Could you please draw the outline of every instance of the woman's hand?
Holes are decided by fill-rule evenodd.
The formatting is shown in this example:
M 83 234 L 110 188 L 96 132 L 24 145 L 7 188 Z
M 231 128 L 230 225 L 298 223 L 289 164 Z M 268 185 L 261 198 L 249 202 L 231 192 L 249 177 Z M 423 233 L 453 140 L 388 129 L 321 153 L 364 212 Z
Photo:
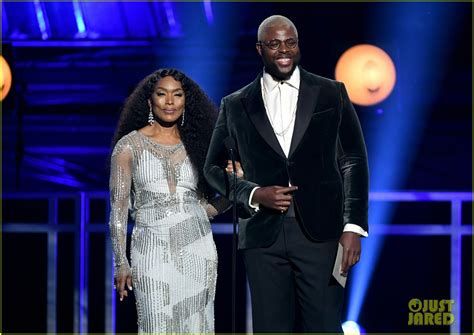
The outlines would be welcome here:
M 118 293 L 120 297 L 120 301 L 124 301 L 123 300 L 124 297 L 128 297 L 128 292 L 125 287 L 126 284 L 128 288 L 128 290 L 132 291 L 132 277 L 129 271 L 121 271 L 121 273 L 117 275 L 116 274 L 114 288 L 116 288 L 117 292 Z
M 243 178 L 244 176 L 244 172 L 242 168 L 241 163 L 238 161 L 235 162 L 235 163 L 237 171 L 237 177 L 239 178 Z M 232 174 L 234 172 L 233 170 L 232 161 L 228 159 L 226 169 L 227 172 Z

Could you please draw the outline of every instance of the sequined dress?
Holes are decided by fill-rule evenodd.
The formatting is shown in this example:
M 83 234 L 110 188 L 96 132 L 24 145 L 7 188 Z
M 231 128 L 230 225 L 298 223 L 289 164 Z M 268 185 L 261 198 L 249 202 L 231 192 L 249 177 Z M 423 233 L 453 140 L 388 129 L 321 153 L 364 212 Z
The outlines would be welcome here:
M 113 151 L 110 182 L 111 202 L 110 226 L 116 275 L 123 272 L 131 271 L 137 307 L 139 333 L 187 333 L 191 332 L 214 333 L 214 301 L 217 272 L 217 255 L 208 217 L 217 213 L 216 207 L 198 198 L 197 185 L 198 175 L 191 163 L 183 144 L 171 145 L 160 145 L 137 131 L 133 131 L 119 140 Z M 131 270 L 126 255 L 126 233 L 129 209 L 135 222 L 131 239 Z

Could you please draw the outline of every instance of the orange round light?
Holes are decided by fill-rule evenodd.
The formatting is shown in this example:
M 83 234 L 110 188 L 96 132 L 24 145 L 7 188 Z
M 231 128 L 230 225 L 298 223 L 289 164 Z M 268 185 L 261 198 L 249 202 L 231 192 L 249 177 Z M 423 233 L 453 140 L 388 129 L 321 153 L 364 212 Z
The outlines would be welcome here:
M 11 87 L 12 81 L 12 74 L 9 66 L 5 59 L 1 55 L 0 57 L 0 61 L 1 65 L 0 72 L 0 83 L 2 91 L 0 99 L 2 102 L 7 95 Z
M 354 103 L 359 105 L 368 106 L 376 104 L 387 98 L 393 90 L 396 80 L 396 72 L 394 64 L 389 55 L 383 50 L 375 46 L 366 44 L 361 44 L 350 48 L 344 52 L 336 64 L 335 75 L 336 80 L 343 82 L 347 89 L 350 100 Z

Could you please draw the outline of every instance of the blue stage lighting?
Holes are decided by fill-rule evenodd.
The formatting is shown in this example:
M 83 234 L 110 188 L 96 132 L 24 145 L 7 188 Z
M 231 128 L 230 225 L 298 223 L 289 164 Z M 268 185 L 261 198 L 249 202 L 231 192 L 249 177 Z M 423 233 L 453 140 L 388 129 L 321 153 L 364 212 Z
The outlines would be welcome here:
M 170 52 L 165 55 L 160 54 L 157 58 L 157 68 L 165 64 L 170 67 L 174 67 L 182 70 L 200 85 L 217 104 L 226 93 L 226 85 L 232 78 L 221 74 L 230 72 L 231 63 L 229 52 L 239 38 L 237 20 L 239 11 L 239 7 L 231 3 L 212 3 L 208 1 L 203 2 L 169 3 L 162 3 L 174 11 L 175 23 L 178 28 L 182 30 L 183 35 L 181 40 L 176 42 Z M 236 15 L 227 16 L 231 12 Z M 171 22 L 168 29 L 172 29 Z
M 344 335 L 360 335 L 361 333 L 361 329 L 359 325 L 355 322 L 353 321 L 347 321 L 342 324 Z
M 383 112 L 380 106 L 376 111 L 378 118 L 376 128 L 371 132 L 365 132 L 371 175 L 371 191 L 397 190 L 404 187 L 405 178 L 410 168 L 421 138 L 426 120 L 431 112 L 426 108 L 433 97 L 433 92 L 438 92 L 437 80 L 432 80 L 432 76 L 438 73 L 447 53 L 455 24 L 456 7 L 451 4 L 431 3 L 387 4 L 378 6 L 374 13 L 373 30 L 378 32 L 373 42 L 387 49 L 393 48 L 392 54 L 397 56 L 394 60 L 397 71 L 397 84 L 391 98 L 384 103 Z M 375 234 L 363 241 L 361 262 L 351 271 L 352 283 L 350 290 L 347 319 L 357 321 L 359 317 L 370 282 L 379 257 L 380 249 L 383 244 L 383 235 Z M 394 208 L 392 203 L 383 201 L 371 201 L 369 207 L 369 227 L 386 225 L 390 224 Z M 418 87 L 423 87 L 424 94 L 419 93 Z M 443 24 L 439 25 L 441 17 Z
M 46 18 L 44 11 L 43 6 L 39 0 L 35 0 L 34 3 L 38 24 L 41 32 L 42 39 L 45 40 L 49 38 L 48 29 Z
M 213 16 L 211 0 L 204 0 L 204 7 L 207 20 L 208 24 L 212 24 L 214 22 L 214 18 Z
M 78 1 L 79 0 L 74 0 L 73 4 L 75 19 L 76 17 L 76 23 L 78 32 L 77 36 L 80 37 L 84 37 L 86 30 L 85 24 L 83 16 L 82 10 Z
M 177 37 L 181 35 L 181 31 L 180 26 L 176 19 L 174 11 L 173 4 L 169 2 L 164 2 L 163 4 L 165 11 L 167 20 L 169 27 L 169 33 L 171 37 Z

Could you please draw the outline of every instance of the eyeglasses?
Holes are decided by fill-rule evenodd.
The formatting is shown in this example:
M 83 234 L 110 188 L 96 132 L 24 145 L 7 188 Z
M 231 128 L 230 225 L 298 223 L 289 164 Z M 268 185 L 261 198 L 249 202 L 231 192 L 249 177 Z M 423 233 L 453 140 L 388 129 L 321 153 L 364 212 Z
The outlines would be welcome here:
M 287 47 L 291 49 L 295 48 L 298 44 L 298 39 L 294 38 L 290 38 L 283 41 L 279 40 L 280 39 L 275 39 L 268 41 L 258 41 L 257 44 L 262 45 L 264 45 L 273 50 L 278 50 L 280 47 L 282 42 L 284 42 L 286 46 Z

